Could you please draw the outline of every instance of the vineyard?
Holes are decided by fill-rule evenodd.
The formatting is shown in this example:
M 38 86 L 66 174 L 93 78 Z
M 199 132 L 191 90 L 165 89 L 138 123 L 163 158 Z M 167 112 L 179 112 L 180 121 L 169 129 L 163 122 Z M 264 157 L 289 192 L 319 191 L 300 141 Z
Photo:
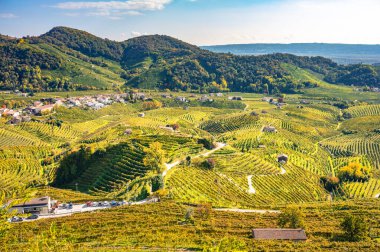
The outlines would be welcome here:
M 244 95 L 243 106 L 227 106 L 227 98 L 216 98 L 219 103 L 202 107 L 197 98 L 186 97 L 191 101 L 185 106 L 181 103 L 163 99 L 157 93 L 155 98 L 164 103 L 161 108 L 146 110 L 141 102 L 111 105 L 96 111 L 80 108 L 58 108 L 52 117 L 63 122 L 59 125 L 50 123 L 47 116 L 35 117 L 32 121 L 13 125 L 6 124 L 2 121 L 0 127 L 0 173 L 3 178 L 0 182 L 1 198 L 5 199 L 23 194 L 26 190 L 37 188 L 38 193 L 49 184 L 53 195 L 58 198 L 72 197 L 78 201 L 86 199 L 125 199 L 140 200 L 150 196 L 157 171 L 144 164 L 146 149 L 153 143 L 161 143 L 166 163 L 176 163 L 165 177 L 162 185 L 167 192 L 166 197 L 182 203 L 211 203 L 215 206 L 247 208 L 309 202 L 325 202 L 328 198 L 328 193 L 320 182 L 321 176 L 336 176 L 341 168 L 353 162 L 358 162 L 371 169 L 371 179 L 365 182 L 356 181 L 344 182 L 341 186 L 345 198 L 370 198 L 379 195 L 380 157 L 380 135 L 375 130 L 380 128 L 378 120 L 379 105 L 357 105 L 342 111 L 328 102 L 319 99 L 302 105 L 297 97 L 289 97 L 288 104 L 280 108 L 263 100 L 255 95 Z M 214 141 L 228 145 L 206 157 L 200 154 L 211 148 Z M 84 163 L 73 162 L 67 159 L 77 154 L 84 149 L 88 154 Z M 202 164 L 209 159 L 214 163 L 212 169 L 205 168 Z M 287 155 L 286 164 L 277 162 L 278 155 Z M 61 163 L 65 160 L 68 171 L 63 172 Z M 349 113 L 353 117 L 342 120 L 342 115 Z M 58 184 L 59 176 L 66 177 Z
M 366 217 L 371 220 L 371 233 L 376 234 L 379 230 L 380 214 L 379 202 L 374 200 L 354 200 L 356 201 L 310 204 L 297 204 L 305 212 L 305 225 L 308 231 L 308 242 L 276 241 L 253 240 L 251 236 L 252 228 L 273 228 L 277 226 L 278 214 L 238 213 L 219 211 L 212 211 L 207 215 L 202 214 L 201 208 L 180 204 L 172 201 L 155 204 L 115 208 L 94 213 L 84 213 L 56 219 L 45 219 L 34 222 L 20 223 L 12 226 L 8 235 L 0 238 L 3 251 L 36 251 L 40 250 L 71 251 L 97 251 L 118 250 L 136 251 L 153 250 L 165 251 L 172 250 L 184 250 L 201 251 L 205 250 L 234 251 L 268 250 L 277 251 L 378 251 L 380 247 L 378 242 L 369 240 L 356 242 L 338 241 L 333 238 L 342 234 L 338 223 L 348 213 Z M 193 211 L 193 223 L 188 223 L 184 221 L 187 211 Z

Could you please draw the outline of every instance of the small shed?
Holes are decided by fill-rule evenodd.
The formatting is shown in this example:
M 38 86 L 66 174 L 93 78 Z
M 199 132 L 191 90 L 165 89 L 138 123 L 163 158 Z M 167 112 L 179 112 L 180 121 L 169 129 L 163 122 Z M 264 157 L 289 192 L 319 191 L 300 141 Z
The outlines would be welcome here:
M 278 162 L 285 163 L 287 163 L 289 158 L 286 154 L 282 154 L 277 157 Z
M 133 131 L 131 130 L 133 129 L 126 129 L 124 132 L 125 135 L 131 135 Z
M 302 229 L 273 229 L 267 228 L 269 229 L 253 229 L 252 233 L 254 239 L 265 240 L 285 240 L 298 241 L 298 242 L 307 240 L 306 232 Z
M 262 131 L 263 132 L 273 133 L 277 133 L 277 129 L 273 126 L 265 126 Z
M 138 117 L 145 117 L 145 113 L 140 113 L 139 112 Z

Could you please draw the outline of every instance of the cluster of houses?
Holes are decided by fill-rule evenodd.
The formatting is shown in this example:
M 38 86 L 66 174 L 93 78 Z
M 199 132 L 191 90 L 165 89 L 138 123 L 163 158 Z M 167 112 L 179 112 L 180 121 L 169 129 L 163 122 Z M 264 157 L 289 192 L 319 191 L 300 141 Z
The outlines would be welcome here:
M 17 124 L 23 122 L 27 122 L 31 120 L 31 116 L 38 116 L 48 114 L 52 112 L 54 108 L 62 106 L 70 108 L 75 107 L 86 108 L 96 110 L 103 108 L 114 103 L 124 103 L 130 98 L 128 94 L 112 94 L 108 95 L 85 96 L 81 97 L 59 98 L 45 98 L 34 102 L 30 105 L 25 108 L 17 110 L 9 109 L 4 106 L 0 109 L 0 117 L 4 117 L 10 120 L 6 123 L 13 124 Z M 138 93 L 134 95 L 140 99 L 144 99 L 144 95 Z
M 276 105 L 278 109 L 282 109 L 282 107 L 287 105 L 284 101 L 284 99 L 282 98 L 278 98 L 277 100 L 272 97 L 263 97 L 262 100 L 263 102 L 267 102 L 271 104 Z
M 25 114 L 22 113 L 24 112 L 17 110 L 9 109 L 4 106 L 5 107 L 0 108 L 0 118 L 2 117 L 10 120 L 7 121 L 8 124 L 17 124 L 23 122 L 28 122 L 32 119 L 31 118 L 29 115 Z
M 380 92 L 380 88 L 376 87 L 365 87 L 363 88 L 355 88 L 354 90 L 358 92 Z

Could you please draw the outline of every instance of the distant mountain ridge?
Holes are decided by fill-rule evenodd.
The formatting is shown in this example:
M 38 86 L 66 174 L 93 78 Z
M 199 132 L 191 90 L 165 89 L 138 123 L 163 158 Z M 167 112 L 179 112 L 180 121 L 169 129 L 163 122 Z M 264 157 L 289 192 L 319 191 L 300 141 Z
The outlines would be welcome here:
M 228 91 L 251 92 L 277 94 L 302 92 L 302 89 L 316 87 L 318 83 L 309 79 L 301 78 L 293 71 L 299 69 L 318 75 L 317 79 L 321 78 L 329 83 L 362 86 L 378 87 L 380 84 L 379 69 L 374 66 L 364 65 L 351 65 L 347 66 L 339 65 L 331 60 L 323 57 L 302 57 L 289 54 L 277 53 L 268 55 L 252 56 L 244 56 L 212 52 L 165 35 L 149 35 L 134 38 L 121 42 L 100 38 L 87 32 L 67 27 L 57 27 L 38 37 L 27 37 L 18 39 L 0 35 L 0 89 L 18 89 L 25 92 L 97 89 L 118 89 L 128 87 L 150 89 L 164 89 L 198 92 L 213 92 Z
M 320 56 L 329 58 L 340 64 L 355 64 L 360 63 L 371 64 L 380 63 L 380 45 L 349 44 L 339 44 L 317 43 L 299 43 L 283 44 L 260 43 L 256 44 L 232 44 L 226 45 L 202 46 L 202 48 L 215 52 L 222 53 L 231 53 L 239 55 L 257 55 L 277 53 L 287 53 L 302 56 Z

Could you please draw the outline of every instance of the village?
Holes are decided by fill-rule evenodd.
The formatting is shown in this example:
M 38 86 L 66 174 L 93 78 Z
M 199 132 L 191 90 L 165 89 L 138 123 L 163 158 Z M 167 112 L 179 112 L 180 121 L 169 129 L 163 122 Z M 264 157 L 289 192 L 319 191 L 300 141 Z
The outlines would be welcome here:
M 23 122 L 28 122 L 32 120 L 32 116 L 40 116 L 47 115 L 53 112 L 55 108 L 61 107 L 97 110 L 104 108 L 115 103 L 125 103 L 138 100 L 143 101 L 154 101 L 151 97 L 142 92 L 132 92 L 134 93 L 111 94 L 102 94 L 91 96 L 86 96 L 62 98 L 43 98 L 23 108 L 13 109 L 15 108 L 9 108 L 4 104 L 0 109 L 0 118 L 4 118 L 7 120 L 7 124 L 17 125 Z M 211 93 L 202 95 L 198 98 L 195 94 L 189 96 L 189 98 L 193 98 L 201 102 L 212 102 L 215 100 L 211 97 L 224 97 L 223 93 Z M 161 98 L 166 99 L 173 99 L 178 102 L 186 103 L 190 102 L 188 98 L 183 96 L 177 96 L 175 97 L 171 94 L 161 94 Z M 28 97 L 28 93 L 22 93 L 16 90 L 15 92 L 11 91 L 5 91 L 4 94 L 9 94 L 13 93 L 17 96 Z M 227 100 L 243 100 L 243 97 L 229 96 Z

